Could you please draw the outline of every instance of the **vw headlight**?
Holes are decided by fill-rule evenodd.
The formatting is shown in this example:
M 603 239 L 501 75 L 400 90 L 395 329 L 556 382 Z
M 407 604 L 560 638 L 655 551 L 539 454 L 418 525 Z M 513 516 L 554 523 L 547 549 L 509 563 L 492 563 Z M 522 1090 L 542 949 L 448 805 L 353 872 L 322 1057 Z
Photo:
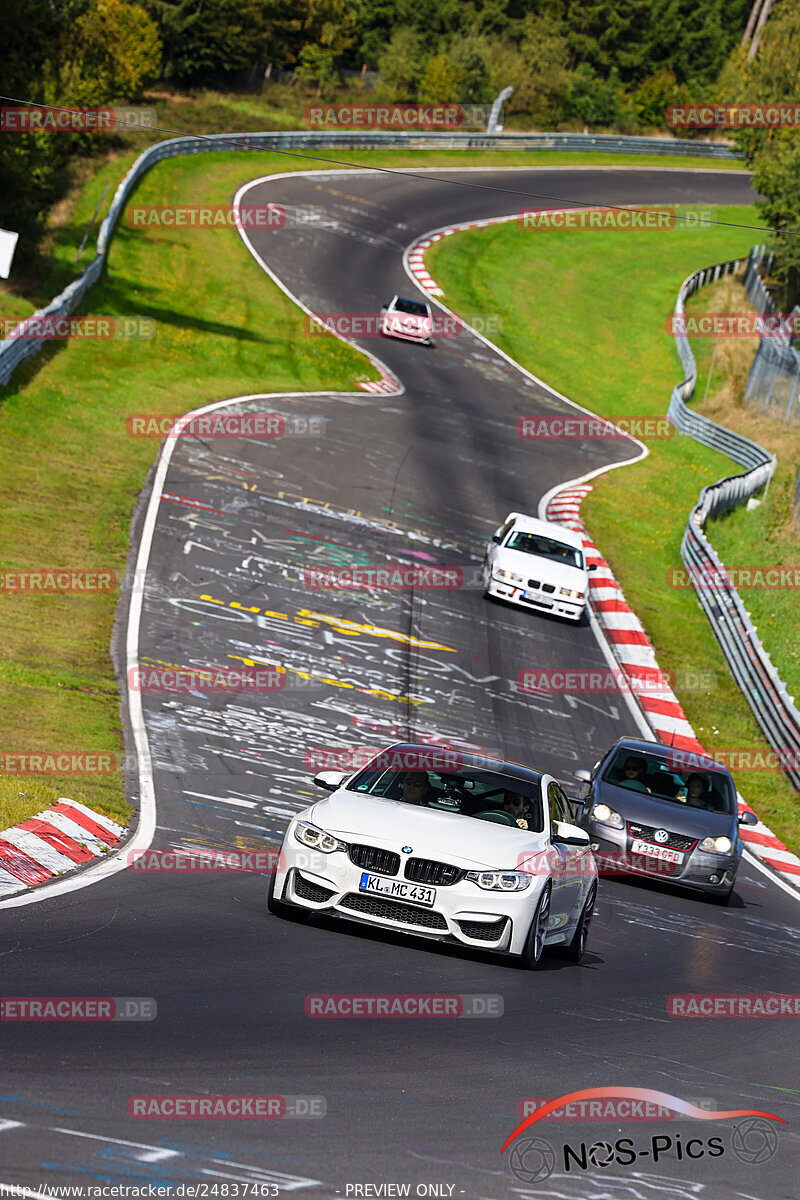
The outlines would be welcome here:
M 497 569 L 496 574 L 498 576 L 513 582 L 522 583 L 524 578 L 507 569 Z
M 300 821 L 294 828 L 294 838 L 304 845 L 321 851 L 325 853 L 329 853 L 339 850 L 347 850 L 347 844 L 309 823 Z
M 594 805 L 590 815 L 592 820 L 618 830 L 624 829 L 624 823 L 620 814 L 613 810 L 607 805 L 603 803 L 599 803 Z
M 584 599 L 584 593 L 575 589 L 563 588 L 560 588 L 560 595 L 565 596 L 571 599 L 575 599 L 580 600 Z
M 530 885 L 532 876 L 526 873 L 511 871 L 506 872 L 498 871 L 485 871 L 481 872 L 467 872 L 465 878 L 475 883 L 484 890 L 503 891 L 507 892 L 524 890 Z
M 710 853 L 725 854 L 730 854 L 732 847 L 731 840 L 726 836 L 718 837 L 706 837 L 699 845 L 699 850 Z

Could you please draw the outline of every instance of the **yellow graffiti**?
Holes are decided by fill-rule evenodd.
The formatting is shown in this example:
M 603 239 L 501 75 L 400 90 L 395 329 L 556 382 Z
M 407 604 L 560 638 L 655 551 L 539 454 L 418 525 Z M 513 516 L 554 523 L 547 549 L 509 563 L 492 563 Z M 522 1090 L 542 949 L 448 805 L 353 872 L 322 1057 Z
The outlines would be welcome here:
M 313 672 L 305 671 L 286 664 L 281 664 L 274 661 L 259 657 L 249 657 L 230 654 L 226 657 L 239 661 L 245 666 L 254 667 L 258 664 L 275 668 L 282 672 L 292 672 L 300 678 L 308 681 L 313 680 L 335 687 L 354 690 L 362 694 L 403 704 L 411 703 L 417 706 L 431 701 L 407 695 L 397 694 L 381 688 L 372 688 L 360 687 L 355 684 Z
M 350 636 L 366 635 L 381 638 L 387 638 L 418 649 L 430 649 L 456 653 L 456 649 L 437 642 L 420 639 L 376 625 L 360 623 L 305 609 L 299 609 L 292 619 L 292 623 L 317 628 L 323 623 L 330 625 L 340 633 Z M 290 621 L 288 614 L 260 608 L 256 606 L 245 606 L 235 601 L 227 602 L 202 593 L 199 599 L 237 610 L 266 616 L 281 620 Z

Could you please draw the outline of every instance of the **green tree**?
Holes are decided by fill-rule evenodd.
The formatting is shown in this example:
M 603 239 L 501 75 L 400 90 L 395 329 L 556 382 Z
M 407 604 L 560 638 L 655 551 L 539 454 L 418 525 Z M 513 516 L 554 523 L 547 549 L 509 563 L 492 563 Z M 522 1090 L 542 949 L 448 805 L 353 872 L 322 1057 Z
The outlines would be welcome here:
M 573 74 L 567 99 L 567 113 L 589 127 L 614 126 L 619 116 L 619 76 L 614 68 L 607 79 L 603 79 L 587 64 L 581 64 Z
M 210 83 L 266 60 L 268 49 L 267 7 L 263 0 L 147 0 L 149 10 L 155 17 L 163 43 L 164 72 L 179 83 L 190 84 Z
M 490 70 L 489 63 L 490 53 L 487 39 L 479 35 L 471 34 L 466 37 L 455 40 L 450 46 L 450 57 L 459 78 L 457 99 L 463 103 L 479 104 L 490 100 Z
M 411 100 L 415 97 L 418 83 L 422 73 L 422 52 L 420 35 L 412 28 L 403 28 L 396 31 L 377 62 L 382 82 L 393 100 L 402 101 Z
M 436 54 L 428 60 L 419 88 L 418 97 L 422 103 L 433 104 L 444 104 L 458 102 L 462 77 L 459 69 L 446 54 Z
M 330 48 L 317 44 L 309 43 L 300 52 L 296 68 L 296 76 L 301 82 L 311 86 L 316 86 L 318 95 L 330 90 L 337 78 L 334 63 L 334 53 Z
M 157 76 L 160 67 L 161 47 L 156 24 L 139 4 L 125 3 L 121 0 L 92 0 L 85 12 L 64 32 L 61 44 L 61 79 L 70 82 L 69 91 L 79 93 L 82 102 L 106 103 L 119 98 L 132 99 L 139 93 L 142 85 Z
M 762 221 L 778 232 L 772 235 L 771 246 L 777 255 L 773 276 L 783 289 L 783 296 L 779 307 L 786 312 L 800 302 L 800 140 L 796 131 L 787 130 L 777 134 L 755 160 L 753 171 L 753 185 L 763 198 L 756 201 L 756 208 Z

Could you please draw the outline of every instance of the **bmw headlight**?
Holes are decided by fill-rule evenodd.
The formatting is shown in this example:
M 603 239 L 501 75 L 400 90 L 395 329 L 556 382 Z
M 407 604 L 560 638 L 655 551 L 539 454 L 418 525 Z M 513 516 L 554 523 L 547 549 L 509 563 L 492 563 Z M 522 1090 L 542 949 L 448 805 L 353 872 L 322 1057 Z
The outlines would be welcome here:
M 699 845 L 699 850 L 710 853 L 725 854 L 729 854 L 732 849 L 732 841 L 726 836 L 718 837 L 706 837 Z
M 294 828 L 294 838 L 304 845 L 321 851 L 325 853 L 329 853 L 339 850 L 347 850 L 347 844 L 309 823 L 300 821 Z
M 485 871 L 481 872 L 467 872 L 465 878 L 475 883 L 484 890 L 503 891 L 508 892 L 525 890 L 530 885 L 532 876 L 526 873 L 511 871 L 506 872 L 498 871 Z
M 584 599 L 584 593 L 575 589 L 563 588 L 560 588 L 560 595 L 565 596 L 571 599 L 577 599 L 579 600 Z
M 507 569 L 497 569 L 496 574 L 498 576 L 513 582 L 522 583 L 524 578 Z
M 620 814 L 613 810 L 607 805 L 603 803 L 598 803 L 592 808 L 590 816 L 592 820 L 615 829 L 624 829 L 624 823 Z

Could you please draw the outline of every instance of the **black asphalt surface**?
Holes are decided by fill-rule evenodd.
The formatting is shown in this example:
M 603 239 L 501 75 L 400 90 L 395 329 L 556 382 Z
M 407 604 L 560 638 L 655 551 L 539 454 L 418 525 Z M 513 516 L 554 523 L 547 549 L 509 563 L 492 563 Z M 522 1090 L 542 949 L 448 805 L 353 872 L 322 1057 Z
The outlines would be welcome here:
M 343 924 L 294 925 L 266 914 L 266 875 L 124 872 L 58 899 L 0 912 L 3 996 L 149 996 L 158 1001 L 155 1021 L 105 1024 L 3 1023 L 0 1032 L 0 1182 L 37 1190 L 60 1185 L 207 1185 L 207 1196 L 248 1183 L 298 1196 L 432 1195 L 503 1200 L 508 1197 L 766 1199 L 798 1196 L 797 1040 L 792 1020 L 678 1020 L 666 1015 L 669 994 L 799 993 L 797 904 L 759 870 L 743 864 L 734 905 L 725 910 L 659 885 L 603 880 L 588 955 L 579 967 L 549 955 L 532 975 L 484 957 Z M 517 416 L 568 411 L 483 344 L 464 334 L 429 349 L 383 339 L 362 340 L 403 381 L 404 394 L 249 399 L 231 411 L 283 413 L 292 432 L 277 440 L 183 438 L 175 447 L 156 524 L 141 625 L 142 666 L 281 666 L 285 686 L 267 692 L 144 694 L 145 723 L 153 757 L 159 822 L 153 846 L 262 850 L 278 845 L 289 816 L 319 794 L 309 780 L 328 749 L 376 747 L 405 738 L 462 742 L 551 770 L 567 782 L 618 736 L 639 731 L 619 699 L 520 695 L 514 681 L 525 667 L 592 667 L 606 664 L 591 629 L 485 602 L 476 581 L 486 539 L 510 509 L 531 512 L 551 485 L 632 454 L 626 443 L 550 443 L 544 452 L 514 434 Z M 247 202 L 279 203 L 304 217 L 254 237 L 254 248 L 291 293 L 316 312 L 373 312 L 395 292 L 416 294 L 401 265 L 401 249 L 430 228 L 534 205 L 514 190 L 593 203 L 745 203 L 751 197 L 746 176 L 730 173 L 530 169 L 480 174 L 492 192 L 434 181 L 362 173 L 275 180 L 251 189 Z M 547 1121 L 529 1131 L 554 1147 L 556 1172 L 538 1184 L 515 1177 L 499 1148 L 518 1123 L 520 1101 L 607 1085 L 649 1088 L 721 1109 L 759 1109 L 784 1117 L 773 1158 L 746 1164 L 733 1151 L 735 1120 Z M 326 993 L 482 994 L 503 997 L 500 1019 L 310 1019 L 304 998 Z M 140 1120 L 127 1115 L 132 1095 L 240 1094 L 324 1097 L 325 1117 L 273 1120 Z M 465 586 L 450 591 L 349 593 L 309 588 L 306 570 L 396 563 L 459 566 Z M 564 1151 L 631 1137 L 637 1161 L 565 1165 Z M 124 674 L 124 610 L 113 649 Z M 673 1139 L 655 1163 L 652 1137 Z M 709 1156 L 710 1137 L 720 1136 L 724 1152 Z M 693 1137 L 696 1159 L 677 1151 Z

